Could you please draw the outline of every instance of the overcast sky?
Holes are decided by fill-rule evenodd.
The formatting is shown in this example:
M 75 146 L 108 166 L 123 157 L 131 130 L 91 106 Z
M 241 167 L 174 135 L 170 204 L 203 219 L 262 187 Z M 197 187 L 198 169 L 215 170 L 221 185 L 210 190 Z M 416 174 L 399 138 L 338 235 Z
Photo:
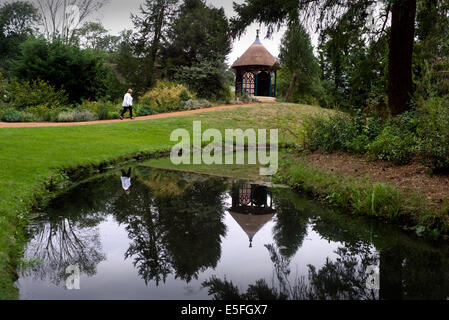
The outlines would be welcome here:
M 130 19 L 130 13 L 138 13 L 139 5 L 145 1 L 143 0 L 109 0 L 109 3 L 96 14 L 92 16 L 93 20 L 100 20 L 106 28 L 113 34 L 117 34 L 124 29 L 132 29 L 133 25 Z M 256 31 L 260 26 L 257 24 L 253 24 L 247 29 L 245 34 L 241 38 L 234 41 L 232 51 L 228 57 L 227 63 L 232 64 L 239 56 L 243 54 L 246 50 L 254 41 L 256 37 Z M 279 45 L 285 29 L 282 29 L 273 35 L 271 39 L 264 39 L 267 30 L 262 25 L 261 30 L 261 40 L 271 54 L 277 57 L 279 53 Z M 232 0 L 206 0 L 207 3 L 216 7 L 223 7 L 228 18 L 235 15 L 232 4 Z M 244 0 L 233 0 L 237 3 L 242 3 Z

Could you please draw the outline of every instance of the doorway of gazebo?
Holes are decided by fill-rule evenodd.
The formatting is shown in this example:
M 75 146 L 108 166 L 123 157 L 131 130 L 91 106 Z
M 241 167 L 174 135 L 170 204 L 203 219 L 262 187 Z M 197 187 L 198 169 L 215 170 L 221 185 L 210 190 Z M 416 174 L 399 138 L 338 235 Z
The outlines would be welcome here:
M 256 75 L 256 96 L 270 96 L 271 77 L 269 73 L 264 71 L 263 71 Z

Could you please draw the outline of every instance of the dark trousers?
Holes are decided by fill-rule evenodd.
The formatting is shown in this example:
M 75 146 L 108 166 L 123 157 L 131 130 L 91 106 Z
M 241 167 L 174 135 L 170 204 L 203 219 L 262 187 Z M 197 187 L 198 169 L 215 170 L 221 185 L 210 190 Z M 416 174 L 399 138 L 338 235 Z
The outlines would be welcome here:
M 123 117 L 123 115 L 127 112 L 125 111 L 129 110 L 131 119 L 133 117 L 133 113 L 132 106 L 128 106 L 130 107 L 123 107 L 123 110 L 120 116 Z
M 123 177 L 129 177 L 127 178 L 131 177 L 131 167 L 127 170 L 129 171 L 125 171 L 124 169 L 121 169 L 121 173 Z

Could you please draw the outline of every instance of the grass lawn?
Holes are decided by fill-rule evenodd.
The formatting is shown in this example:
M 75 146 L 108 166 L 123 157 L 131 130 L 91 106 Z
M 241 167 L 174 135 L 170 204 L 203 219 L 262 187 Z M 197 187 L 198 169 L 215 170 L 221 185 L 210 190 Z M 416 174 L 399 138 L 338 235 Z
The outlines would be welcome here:
M 0 128 L 0 182 L 0 254 L 0 298 L 9 299 L 17 298 L 17 290 L 13 287 L 12 271 L 20 258 L 24 243 L 24 228 L 26 224 L 27 212 L 33 195 L 40 191 L 45 182 L 61 168 L 71 168 L 90 163 L 98 163 L 141 151 L 168 150 L 175 142 L 170 142 L 170 135 L 173 130 L 179 128 L 192 129 L 192 121 L 201 120 L 203 129 L 212 128 L 223 130 L 227 128 L 289 128 L 289 130 L 280 129 L 279 134 L 280 142 L 292 142 L 294 138 L 289 132 L 296 131 L 305 115 L 323 112 L 322 108 L 291 104 L 273 103 L 269 104 L 245 106 L 230 110 L 212 112 L 179 117 L 120 123 L 83 126 L 35 128 Z

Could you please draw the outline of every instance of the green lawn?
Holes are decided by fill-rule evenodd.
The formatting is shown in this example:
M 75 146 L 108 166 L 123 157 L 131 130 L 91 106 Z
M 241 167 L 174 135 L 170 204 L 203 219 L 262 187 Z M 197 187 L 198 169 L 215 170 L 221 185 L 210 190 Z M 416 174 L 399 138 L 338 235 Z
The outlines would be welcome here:
M 180 117 L 108 124 L 67 127 L 25 128 L 0 128 L 0 182 L 0 254 L 0 298 L 16 298 L 17 294 L 11 278 L 11 266 L 15 265 L 20 258 L 24 243 L 23 238 L 27 212 L 33 195 L 40 191 L 45 182 L 61 168 L 74 168 L 82 164 L 98 163 L 141 151 L 167 150 L 175 143 L 170 141 L 170 134 L 174 129 L 183 128 L 191 130 L 193 120 L 201 120 L 203 129 L 212 128 L 223 130 L 227 128 L 282 128 L 279 133 L 280 142 L 293 142 L 292 132 L 296 132 L 303 116 L 323 111 L 321 108 L 291 104 L 274 103 L 270 104 L 245 106 L 234 109 Z

